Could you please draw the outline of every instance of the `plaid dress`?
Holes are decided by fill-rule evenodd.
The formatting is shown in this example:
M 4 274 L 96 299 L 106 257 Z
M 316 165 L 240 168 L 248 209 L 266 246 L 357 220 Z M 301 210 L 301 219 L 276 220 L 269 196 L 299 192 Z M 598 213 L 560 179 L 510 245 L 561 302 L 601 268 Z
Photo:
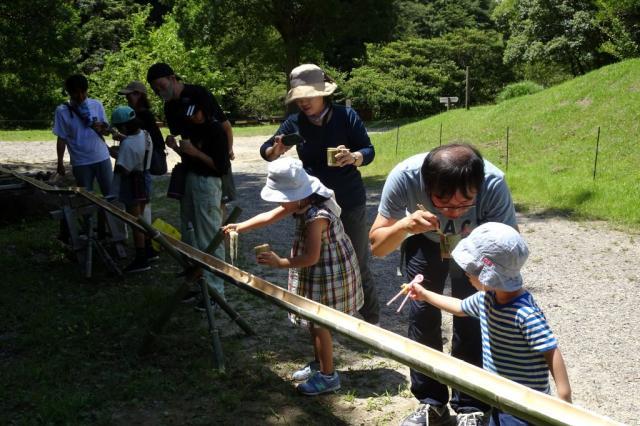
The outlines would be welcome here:
M 289 269 L 288 290 L 309 299 L 350 315 L 354 315 L 363 304 L 363 294 L 357 257 L 351 242 L 345 232 L 340 218 L 322 204 L 314 204 L 304 213 L 296 216 L 296 229 L 293 247 L 291 253 L 292 258 L 305 252 L 305 233 L 306 225 L 317 219 L 328 219 L 329 223 L 322 235 L 320 258 L 316 264 L 308 267 Z M 309 322 L 293 314 L 289 314 L 291 321 L 295 324 L 308 326 Z

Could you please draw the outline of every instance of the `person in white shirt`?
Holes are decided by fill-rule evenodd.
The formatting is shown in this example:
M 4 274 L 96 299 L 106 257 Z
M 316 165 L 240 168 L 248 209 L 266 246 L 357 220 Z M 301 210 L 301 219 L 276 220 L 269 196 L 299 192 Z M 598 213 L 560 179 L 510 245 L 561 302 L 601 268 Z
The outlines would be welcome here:
M 95 99 L 88 98 L 88 80 L 82 75 L 72 75 L 65 80 L 65 89 L 70 99 L 56 108 L 52 132 L 57 136 L 57 173 L 61 175 L 67 174 L 62 158 L 68 146 L 73 175 L 78 186 L 93 192 L 94 180 L 97 180 L 102 194 L 107 198 L 111 193 L 111 185 L 113 178 L 108 149 L 103 136 L 109 128 L 102 103 Z
M 136 217 L 142 215 L 146 204 L 149 202 L 151 191 L 151 181 L 149 171 L 151 156 L 152 145 L 150 136 L 146 131 L 141 129 L 141 122 L 136 117 L 134 110 L 127 106 L 119 106 L 113 111 L 111 119 L 112 123 L 124 137 L 120 143 L 119 147 L 114 147 L 110 149 L 111 154 L 116 160 L 114 171 L 117 189 L 117 198 L 125 205 L 127 212 Z M 145 233 L 134 228 L 132 229 L 136 256 L 133 262 L 125 268 L 125 272 L 138 272 L 150 269 L 145 243 Z

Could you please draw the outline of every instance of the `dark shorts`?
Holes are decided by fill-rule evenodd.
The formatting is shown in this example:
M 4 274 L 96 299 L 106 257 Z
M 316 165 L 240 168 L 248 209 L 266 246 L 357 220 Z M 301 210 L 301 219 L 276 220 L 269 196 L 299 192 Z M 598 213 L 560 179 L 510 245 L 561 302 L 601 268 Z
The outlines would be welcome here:
M 135 171 L 126 176 L 122 175 L 120 185 L 119 200 L 124 203 L 127 207 L 137 204 L 146 203 L 150 202 L 151 186 L 151 177 L 148 171 L 143 172 Z

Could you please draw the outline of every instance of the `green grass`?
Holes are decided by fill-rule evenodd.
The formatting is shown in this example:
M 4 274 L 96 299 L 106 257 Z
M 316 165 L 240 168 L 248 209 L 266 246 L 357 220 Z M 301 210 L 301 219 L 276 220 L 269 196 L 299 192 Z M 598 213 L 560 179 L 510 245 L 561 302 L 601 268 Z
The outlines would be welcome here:
M 233 127 L 234 136 L 248 137 L 249 136 L 258 136 L 271 135 L 275 133 L 278 129 L 279 125 L 264 124 L 266 125 L 248 126 L 239 126 Z
M 381 183 L 397 162 L 414 154 L 430 150 L 440 143 L 440 127 L 442 124 L 442 144 L 463 140 L 475 144 L 489 161 L 506 171 L 506 133 L 509 126 L 509 159 L 507 179 L 519 208 L 551 211 L 577 218 L 603 219 L 622 226 L 636 229 L 640 228 L 640 211 L 637 207 L 640 200 L 640 149 L 638 143 L 640 92 L 640 60 L 631 60 L 600 69 L 584 76 L 535 94 L 514 99 L 496 105 L 473 108 L 469 111 L 459 109 L 400 127 L 399 134 L 394 130 L 372 136 L 376 151 L 375 167 L 367 167 L 362 169 L 369 183 Z M 597 131 L 601 127 L 596 181 L 593 177 Z
M 18 130 L 0 130 L 0 142 L 5 141 L 23 141 L 27 142 L 34 141 L 48 141 L 57 139 L 52 132 L 50 127 L 46 129 Z
M 49 127 L 49 129 L 17 130 L 0 130 L 0 142 L 5 141 L 22 141 L 26 142 L 37 141 L 49 141 L 57 139 Z M 234 127 L 233 130 L 235 136 L 247 136 L 270 135 L 276 132 L 278 125 L 258 125 L 256 126 L 250 126 Z M 169 132 L 167 127 L 162 127 L 161 132 L 166 136 Z

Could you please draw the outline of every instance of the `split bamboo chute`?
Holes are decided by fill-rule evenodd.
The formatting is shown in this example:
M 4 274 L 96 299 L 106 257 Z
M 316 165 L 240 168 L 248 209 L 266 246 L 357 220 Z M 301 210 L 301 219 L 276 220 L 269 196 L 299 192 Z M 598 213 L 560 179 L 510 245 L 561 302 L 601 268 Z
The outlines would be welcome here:
M 573 425 L 578 426 L 599 425 L 620 425 L 621 423 L 521 385 L 401 336 L 297 295 L 192 247 L 169 236 L 165 235 L 176 250 L 197 264 L 241 288 L 261 297 L 287 310 L 365 344 L 418 371 L 441 382 L 473 396 L 491 405 L 537 424 L 546 425 Z M 0 167 L 0 172 L 10 174 L 44 191 L 62 193 L 76 193 L 142 231 L 135 218 L 99 197 L 80 188 L 57 188 Z

